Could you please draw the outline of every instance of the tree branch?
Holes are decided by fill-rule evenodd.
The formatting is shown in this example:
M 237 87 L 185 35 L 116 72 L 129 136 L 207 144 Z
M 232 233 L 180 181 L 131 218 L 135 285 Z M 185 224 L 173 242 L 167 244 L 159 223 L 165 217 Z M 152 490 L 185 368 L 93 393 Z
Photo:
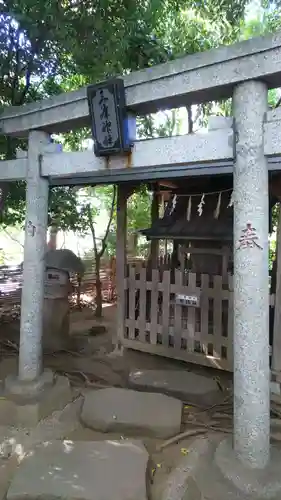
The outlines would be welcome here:
M 94 224 L 92 216 L 91 207 L 89 203 L 86 206 L 86 210 L 88 215 L 89 223 L 90 228 L 93 240 L 93 245 L 94 247 L 95 259 L 98 254 L 95 231 Z
M 192 114 L 192 110 L 191 105 L 187 106 L 186 107 L 187 114 L 188 118 L 188 134 L 191 134 L 193 131 L 193 125 Z
M 44 31 L 41 26 L 40 38 L 35 40 L 36 41 L 30 40 L 31 44 L 31 52 L 28 63 L 27 64 L 25 76 L 25 85 L 22 93 L 17 104 L 18 105 L 22 105 L 30 88 L 32 72 L 33 69 L 34 59 L 39 56 L 41 48 L 43 43 L 44 45 L 45 35 Z
M 281 103 L 281 98 L 279 98 L 275 106 L 275 108 L 279 107 Z
M 19 44 L 20 32 L 21 31 L 17 30 L 17 34 L 15 42 L 16 57 L 15 55 L 16 60 L 14 76 L 12 83 L 11 106 L 12 104 L 12 106 L 16 104 L 16 96 L 18 87 L 19 79 L 20 56 L 20 49 Z
M 108 236 L 114 213 L 114 210 L 116 198 L 116 185 L 114 185 L 113 190 L 113 196 L 112 201 L 109 218 L 105 234 L 103 238 L 102 239 L 102 247 L 99 253 L 99 256 L 102 257 L 106 248 L 106 243 Z
M 106 247 L 106 243 L 108 236 L 113 217 L 114 213 L 115 204 L 116 198 L 116 187 L 114 184 L 113 192 L 113 196 L 110 211 L 109 218 L 105 233 L 103 238 L 101 238 L 101 249 L 102 250 L 98 251 L 97 244 L 97 239 L 95 231 L 94 223 L 92 215 L 90 203 L 89 202 L 86 206 L 86 210 L 88 217 L 89 221 L 89 225 L 93 240 L 94 251 L 95 255 L 95 259 L 100 258 L 102 257 L 105 251 Z
M 22 244 L 14 237 L 4 228 L 2 228 L 2 229 L 7 236 L 13 241 L 20 245 L 23 249 L 24 247 L 24 245 Z
M 26 71 L 25 80 L 26 78 L 25 86 L 23 90 L 19 100 L 17 104 L 17 105 L 21 106 L 20 105 L 24 104 L 24 101 L 29 90 L 31 82 L 31 69 L 32 63 L 30 63 L 30 64 Z

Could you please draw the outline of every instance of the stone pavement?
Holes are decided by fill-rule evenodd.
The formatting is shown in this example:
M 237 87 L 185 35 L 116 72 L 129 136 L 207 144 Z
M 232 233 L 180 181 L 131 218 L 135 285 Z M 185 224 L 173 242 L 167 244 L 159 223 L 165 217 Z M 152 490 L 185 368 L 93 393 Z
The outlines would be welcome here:
M 96 390 L 90 389 L 63 410 L 43 420 L 33 429 L 0 428 L 0 500 L 34 500 L 41 496 L 43 500 L 67 498 L 75 500 L 146 500 L 151 497 L 148 487 L 149 455 L 141 441 L 127 436 L 139 436 L 165 439 L 181 432 L 182 414 L 182 401 L 158 392 L 181 395 L 182 399 L 188 399 L 192 391 L 196 399 L 196 390 L 200 395 L 200 402 L 209 390 L 217 394 L 216 382 L 197 375 L 195 381 L 193 373 L 183 371 L 157 372 L 150 371 L 148 378 L 155 377 L 157 392 L 141 392 L 137 390 L 114 388 Z M 105 434 L 103 440 L 97 441 L 101 437 L 90 437 L 90 441 L 65 441 L 70 434 L 81 426 L 81 422 L 86 426 L 96 431 L 120 433 L 113 440 L 107 439 Z M 190 379 L 188 392 L 184 392 L 184 384 Z M 164 379 L 165 386 L 162 390 L 159 383 Z M 179 486 L 181 494 L 180 478 L 177 478 Z M 182 500 L 183 496 L 177 496 L 178 500 Z M 169 495 L 166 500 L 175 498 Z M 132 373 L 129 381 L 133 383 Z M 124 437 L 120 441 L 120 434 Z
M 43 420 L 33 429 L 18 429 L 14 427 L 1 426 L 0 431 L 0 500 L 5 499 L 9 485 L 12 481 L 18 466 L 25 457 L 44 442 L 47 442 L 52 439 L 64 439 L 70 433 L 74 431 L 79 425 L 79 417 L 81 410 L 82 398 L 78 397 L 76 400 L 66 406 L 63 410 L 54 412 L 51 416 Z
M 78 442 L 64 441 L 53 441 L 42 446 L 23 461 L 17 471 L 7 494 L 7 500 L 20 500 L 24 498 L 31 500 L 36 500 L 40 497 L 43 500 L 67 498 L 73 500 L 146 500 L 146 469 L 149 455 L 140 441 L 121 441 Z
M 118 388 L 109 388 L 96 391 L 91 391 L 86 394 L 81 415 L 82 422 L 88 427 L 104 432 L 131 432 L 148 436 L 152 436 L 160 438 L 168 438 L 180 432 L 182 415 L 182 402 L 176 399 L 162 394 L 142 393 L 136 391 Z

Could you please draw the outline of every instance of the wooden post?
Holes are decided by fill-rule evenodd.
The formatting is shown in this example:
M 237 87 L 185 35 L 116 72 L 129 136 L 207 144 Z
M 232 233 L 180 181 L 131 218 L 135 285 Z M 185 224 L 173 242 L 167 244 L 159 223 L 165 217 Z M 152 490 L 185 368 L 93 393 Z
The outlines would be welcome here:
M 272 358 L 272 372 L 281 372 L 281 205 L 280 203 L 277 231 L 276 265 L 276 286 L 275 299 L 274 322 L 273 335 Z
M 127 226 L 127 205 L 128 191 L 127 187 L 121 184 L 117 189 L 117 230 L 116 253 L 116 276 L 117 280 L 116 284 L 117 298 L 117 346 L 122 346 L 122 340 L 125 335 L 125 291 L 124 286 L 126 263 L 127 259 L 126 254 Z
M 150 253 L 150 257 L 151 265 L 152 269 L 156 269 L 158 267 L 159 247 L 159 240 L 155 239 L 151 239 Z M 154 190 L 152 202 L 151 207 L 151 224 L 152 224 L 159 219 L 159 206 L 158 191 Z

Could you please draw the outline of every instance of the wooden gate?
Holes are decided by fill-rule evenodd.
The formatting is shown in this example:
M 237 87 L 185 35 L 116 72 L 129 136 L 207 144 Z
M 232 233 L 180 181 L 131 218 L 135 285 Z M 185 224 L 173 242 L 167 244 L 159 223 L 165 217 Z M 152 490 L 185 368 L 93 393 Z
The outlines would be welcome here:
M 138 269 L 134 266 L 128 266 L 128 273 L 125 282 L 126 297 L 125 318 L 126 332 L 123 341 L 124 346 L 135 349 L 198 364 L 232 371 L 233 357 L 233 294 L 231 290 L 231 283 L 224 284 L 221 276 L 211 276 L 204 274 L 199 275 L 194 273 L 171 270 L 160 271 L 156 269 L 150 270 L 145 267 Z M 198 297 L 198 307 L 181 305 L 177 303 L 177 295 L 194 296 Z

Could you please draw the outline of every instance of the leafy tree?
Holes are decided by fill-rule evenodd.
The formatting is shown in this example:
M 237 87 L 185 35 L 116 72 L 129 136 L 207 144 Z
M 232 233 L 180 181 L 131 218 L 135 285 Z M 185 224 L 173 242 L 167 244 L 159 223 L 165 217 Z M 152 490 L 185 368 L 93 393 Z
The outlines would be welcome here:
M 19 1 L 17 2 L 1 2 L 0 27 L 0 104 L 4 107 L 9 105 L 16 106 L 52 95 L 59 90 L 55 80 L 57 74 L 64 75 L 66 70 L 67 50 L 62 44 L 62 38 L 57 37 L 58 33 L 62 33 L 57 24 L 55 13 L 59 2 L 53 2 Z M 12 225 L 23 222 L 25 210 L 25 183 L 21 182 L 2 185 L 5 196 L 4 209 L 1 216 L 3 225 Z M 9 159 L 15 156 L 16 147 L 20 146 L 26 149 L 26 143 L 10 137 L 1 137 L 0 144 L 0 157 Z M 55 210 L 53 205 L 60 206 L 62 201 L 62 193 L 65 193 L 64 208 L 73 202 L 73 192 L 68 189 L 56 189 L 51 192 L 51 200 L 50 221 Z M 62 226 L 67 226 L 69 219 L 69 210 L 61 211 Z M 70 221 L 72 222 L 73 214 L 71 214 Z M 65 220 L 63 214 L 67 214 Z
M 123 74 L 169 60 L 187 53 L 193 53 L 233 42 L 239 35 L 246 2 L 242 0 L 184 0 L 153 0 L 146 2 L 139 0 L 102 0 L 98 2 L 90 0 L 66 0 L 62 3 L 55 0 L 5 0 L 1 3 L 0 26 L 0 106 L 19 105 L 73 89 L 118 74 Z M 101 207 L 97 192 L 110 216 L 112 204 L 112 187 L 87 189 L 81 199 L 81 191 L 71 188 L 53 188 L 50 197 L 49 224 L 64 229 L 70 228 L 84 234 L 89 227 L 95 231 L 95 219 Z M 138 130 L 140 137 L 153 137 L 171 135 L 179 132 L 180 120 L 178 112 L 174 109 L 166 114 L 166 119 L 160 126 L 152 115 L 139 119 Z M 6 202 L 2 217 L 2 224 L 22 223 L 25 210 L 25 183 L 13 183 L 6 192 Z M 129 202 L 129 233 L 133 233 L 150 223 L 150 198 L 146 189 L 142 188 L 140 192 L 133 195 Z M 82 129 L 58 138 L 68 150 L 83 148 L 83 141 L 90 135 L 88 129 Z M 214 108 L 212 103 L 198 106 L 194 118 L 190 107 L 187 108 L 189 132 L 193 131 L 193 122 L 204 123 L 206 116 Z M 13 158 L 17 146 L 26 147 L 25 142 L 9 138 L 0 138 L 0 157 Z M 113 210 L 111 227 L 106 232 L 109 241 L 114 242 L 115 215 Z M 97 256 L 106 244 L 92 241 Z M 229 101 L 224 104 L 224 113 L 229 112 L 230 105 Z
M 102 79 L 117 73 L 122 73 L 168 59 L 165 49 L 160 46 L 152 35 L 154 25 L 163 13 L 162 5 L 168 3 L 161 0 L 145 3 L 140 0 L 123 1 L 105 0 L 94 2 L 88 0 L 59 2 L 52 0 L 45 2 L 41 0 L 2 0 L 0 18 L 0 107 L 15 106 L 54 95 L 65 90 L 72 90 L 88 83 Z M 7 225 L 24 221 L 25 183 L 13 183 L 2 187 L 6 196 L 5 209 L 2 215 L 2 223 Z M 52 214 L 58 211 L 64 193 L 66 205 L 75 205 L 75 191 L 61 189 L 52 191 L 51 200 L 50 223 L 52 223 Z M 0 158 L 14 158 L 17 145 L 26 148 L 25 141 L 19 141 L 13 138 L 0 137 Z M 67 209 L 67 217 L 62 222 L 62 228 L 77 221 L 78 213 L 70 215 Z M 85 131 L 68 134 L 68 143 L 76 144 Z M 175 10 L 178 2 L 169 0 L 168 5 Z M 65 213 L 60 211 L 62 218 Z
M 96 212 L 96 207 L 92 207 L 89 201 L 83 209 L 88 218 L 90 230 L 92 235 L 93 243 L 95 271 L 96 281 L 95 279 L 96 297 L 96 305 L 95 314 L 98 318 L 102 317 L 102 286 L 100 272 L 101 274 L 101 260 L 105 252 L 107 245 L 107 240 L 111 224 L 113 219 L 115 207 L 116 195 L 116 186 L 113 186 L 113 190 L 111 198 L 111 204 L 109 212 L 108 220 L 104 234 L 100 241 L 100 245 L 98 246 L 97 240 L 94 220 L 93 215 L 93 211 Z
M 227 2 L 201 2 L 177 0 L 153 0 L 146 2 L 139 0 L 102 0 L 97 2 L 90 0 L 65 1 L 49 0 L 45 3 L 41 0 L 2 0 L 0 19 L 0 102 L 2 106 L 19 105 L 53 95 L 62 91 L 71 90 L 92 82 L 118 74 L 122 74 L 159 63 L 183 54 L 207 49 L 232 40 L 234 26 L 243 15 L 245 3 L 238 0 Z M 24 196 L 25 188 L 23 183 L 13 183 L 7 190 L 6 208 L 2 216 L 3 223 L 8 224 L 22 221 L 24 217 Z M 20 141 L 9 138 L 0 138 L 0 157 L 12 158 Z M 75 200 L 75 191 L 61 189 L 53 192 L 51 198 L 53 207 L 59 207 L 64 193 L 67 206 Z M 69 133 L 66 141 L 70 146 L 77 146 L 82 137 L 88 134 L 87 130 Z M 67 217 L 63 223 L 64 227 L 72 223 L 73 217 Z M 54 212 L 51 208 L 50 223 Z M 74 217 L 76 225 L 77 213 Z M 20 145 L 25 146 L 21 140 Z

